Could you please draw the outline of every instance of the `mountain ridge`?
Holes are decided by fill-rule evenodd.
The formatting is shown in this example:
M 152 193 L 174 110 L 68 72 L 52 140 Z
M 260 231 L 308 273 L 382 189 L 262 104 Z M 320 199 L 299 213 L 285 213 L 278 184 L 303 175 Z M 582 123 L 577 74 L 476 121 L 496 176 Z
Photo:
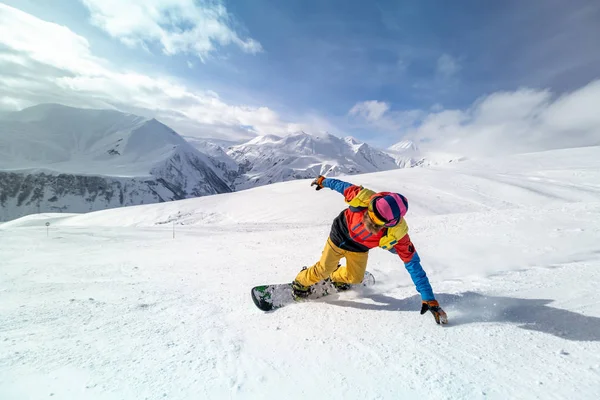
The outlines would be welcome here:
M 232 191 L 228 184 L 214 171 L 210 158 L 196 149 L 169 127 L 156 120 L 110 110 L 89 110 L 50 104 L 37 106 L 7 115 L 2 120 L 2 134 L 0 140 L 0 186 L 3 195 L 0 200 L 3 209 L 0 218 L 11 219 L 28 213 L 46 210 L 83 212 L 115 207 L 168 201 Z
M 0 201 L 5 210 L 0 218 L 8 219 L 39 210 L 81 212 L 121 206 L 169 201 L 246 189 L 262 185 L 323 175 L 333 176 L 375 172 L 418 165 L 422 157 L 415 145 L 408 151 L 387 152 L 351 137 L 340 138 L 328 133 L 311 134 L 300 130 L 284 136 L 270 135 L 258 136 L 244 143 L 229 145 L 225 142 L 195 139 L 187 140 L 158 120 L 112 110 L 85 109 L 54 104 L 41 104 L 20 111 L 5 114 L 2 118 L 0 141 L 0 188 L 5 194 Z
M 360 142 L 353 138 L 340 138 L 327 133 L 313 135 L 300 131 L 283 137 L 271 135 L 257 137 L 245 143 L 231 147 L 225 152 L 241 166 L 240 175 L 233 184 L 236 189 L 241 189 L 287 180 L 308 178 L 321 175 L 335 176 L 345 174 L 355 174 L 389 170 L 401 167 L 415 165 L 416 159 L 406 160 L 405 164 L 398 163 L 394 157 L 381 150 L 376 149 L 364 142 Z

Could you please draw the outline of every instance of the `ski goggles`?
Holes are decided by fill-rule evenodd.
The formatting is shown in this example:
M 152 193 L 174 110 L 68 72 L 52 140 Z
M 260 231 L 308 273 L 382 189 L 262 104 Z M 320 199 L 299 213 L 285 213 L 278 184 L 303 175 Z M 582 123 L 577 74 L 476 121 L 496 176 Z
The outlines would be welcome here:
M 369 216 L 369 217 L 375 224 L 379 226 L 392 227 L 398 224 L 399 220 L 394 220 L 387 222 L 380 216 L 379 215 L 375 207 L 374 206 L 375 200 L 374 200 L 369 203 L 369 204 L 367 212 Z

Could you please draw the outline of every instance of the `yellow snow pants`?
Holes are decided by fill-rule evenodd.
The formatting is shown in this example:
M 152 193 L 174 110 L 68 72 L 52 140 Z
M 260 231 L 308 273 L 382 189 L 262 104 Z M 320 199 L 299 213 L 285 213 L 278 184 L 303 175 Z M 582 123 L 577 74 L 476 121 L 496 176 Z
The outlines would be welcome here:
M 353 284 L 360 283 L 363 279 L 365 271 L 367 266 L 368 252 L 353 252 L 341 249 L 332 243 L 330 239 L 328 238 L 320 259 L 316 264 L 307 269 L 300 272 L 296 277 L 296 281 L 305 286 L 309 286 L 329 277 L 335 282 L 341 282 Z M 337 268 L 341 258 L 346 258 L 346 266 L 341 266 Z

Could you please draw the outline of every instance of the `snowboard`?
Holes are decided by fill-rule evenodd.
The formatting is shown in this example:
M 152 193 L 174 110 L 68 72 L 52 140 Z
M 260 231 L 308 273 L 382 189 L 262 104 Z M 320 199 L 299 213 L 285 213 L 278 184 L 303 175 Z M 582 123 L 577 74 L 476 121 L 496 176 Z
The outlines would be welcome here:
M 311 286 L 311 292 L 308 297 L 300 298 L 294 296 L 291 283 L 262 285 L 251 288 L 252 299 L 255 305 L 262 311 L 271 311 L 296 302 L 300 302 L 314 300 L 322 298 L 332 294 L 350 290 L 356 290 L 357 288 L 370 286 L 375 283 L 375 278 L 370 272 L 366 271 L 362 283 L 349 285 L 347 289 L 339 290 L 330 282 L 323 280 Z

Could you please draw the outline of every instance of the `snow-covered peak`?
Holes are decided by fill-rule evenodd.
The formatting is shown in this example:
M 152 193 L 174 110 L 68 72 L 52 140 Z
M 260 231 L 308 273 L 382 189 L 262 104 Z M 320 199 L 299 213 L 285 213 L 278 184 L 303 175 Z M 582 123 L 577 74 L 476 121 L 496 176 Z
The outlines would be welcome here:
M 236 182 L 236 188 L 242 188 L 282 181 L 312 177 L 321 174 L 331 176 L 379 171 L 398 168 L 392 157 L 363 143 L 353 140 L 343 139 L 327 133 L 311 134 L 300 131 L 288 135 L 278 140 L 272 137 L 268 141 L 262 137 L 230 148 L 228 154 L 240 164 L 242 176 Z
M 283 139 L 279 136 L 273 135 L 264 135 L 262 136 L 258 136 L 254 138 L 247 142 L 245 144 L 258 145 L 274 143 L 275 143 Z
M 313 135 L 303 132 L 298 132 L 285 137 L 280 141 L 273 144 L 278 146 L 286 152 L 292 154 L 317 155 L 322 155 L 330 157 L 340 156 L 343 153 L 344 145 L 342 140 L 332 135 L 328 134 Z
M 357 145 L 362 143 L 362 142 L 351 136 L 347 136 L 343 138 L 345 142 L 351 145 Z
M 424 151 L 414 142 L 410 140 L 403 140 L 386 149 L 387 153 L 394 157 L 398 165 L 415 166 L 422 166 L 446 164 L 452 162 L 463 161 L 468 159 L 461 154 L 427 150 L 428 151 Z
M 417 146 L 413 141 L 409 140 L 403 140 L 389 147 L 388 150 L 398 152 L 414 151 L 418 151 L 418 147 Z
M 2 121 L 2 134 L 0 138 L 0 169 L 9 170 L 23 170 L 41 168 L 63 173 L 90 174 L 124 176 L 145 175 L 158 163 L 171 155 L 176 148 L 196 152 L 185 140 L 170 128 L 156 120 L 110 110 L 100 110 L 80 109 L 53 104 L 43 104 L 17 112 L 7 114 Z

